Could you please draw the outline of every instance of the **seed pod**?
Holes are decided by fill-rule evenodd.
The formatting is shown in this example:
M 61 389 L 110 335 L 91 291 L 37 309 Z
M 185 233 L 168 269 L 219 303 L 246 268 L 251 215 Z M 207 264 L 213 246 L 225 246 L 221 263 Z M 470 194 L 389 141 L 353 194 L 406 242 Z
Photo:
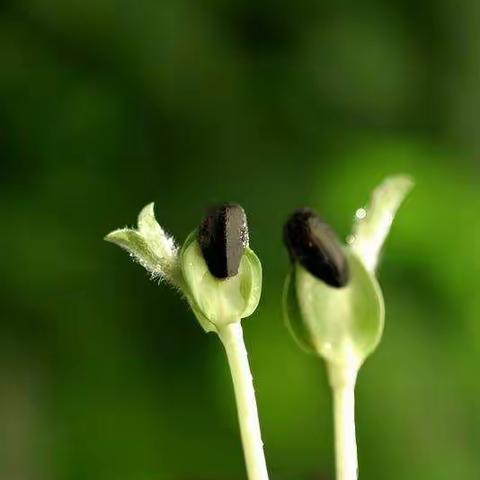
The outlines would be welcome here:
M 238 273 L 239 266 L 245 249 L 248 245 L 248 228 L 246 215 L 242 207 L 236 204 L 225 204 L 218 207 L 212 208 L 202 222 L 198 230 L 198 242 L 206 263 L 211 274 L 217 278 L 222 279 L 234 276 Z
M 302 208 L 293 212 L 284 226 L 284 242 L 287 248 L 292 262 L 298 262 L 311 274 L 333 287 L 339 288 L 345 286 L 349 280 L 349 274 L 348 263 L 341 246 L 334 231 L 312 210 L 308 208 Z

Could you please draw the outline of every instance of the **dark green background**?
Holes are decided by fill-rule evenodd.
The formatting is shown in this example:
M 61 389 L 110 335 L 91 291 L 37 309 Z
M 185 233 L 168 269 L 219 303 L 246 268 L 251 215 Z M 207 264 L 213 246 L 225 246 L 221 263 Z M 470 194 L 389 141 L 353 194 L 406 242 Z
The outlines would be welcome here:
M 249 216 L 252 246 L 264 264 L 264 291 L 259 309 L 244 325 L 257 392 L 267 456 L 273 479 L 333 479 L 331 404 L 321 363 L 298 350 L 283 325 L 280 298 L 288 263 L 281 241 L 281 225 L 291 209 L 306 203 L 318 209 L 343 237 L 348 233 L 354 210 L 365 203 L 371 189 L 388 173 L 405 172 L 416 177 L 417 187 L 398 214 L 379 274 L 387 305 L 386 331 L 380 347 L 361 371 L 357 391 L 358 442 L 361 479 L 442 480 L 478 478 L 480 467 L 480 296 L 478 292 L 480 232 L 480 4 L 474 1 L 232 0 L 10 0 L 0 5 L 0 281 L 0 479 L 5 480 L 73 480 L 236 479 L 245 478 L 232 392 L 223 352 L 215 335 L 205 335 L 178 296 L 164 285 L 157 285 L 119 249 L 102 241 L 104 234 L 117 227 L 134 224 L 137 213 L 147 203 L 155 200 L 158 219 L 181 243 L 211 203 L 225 200 L 241 202 Z

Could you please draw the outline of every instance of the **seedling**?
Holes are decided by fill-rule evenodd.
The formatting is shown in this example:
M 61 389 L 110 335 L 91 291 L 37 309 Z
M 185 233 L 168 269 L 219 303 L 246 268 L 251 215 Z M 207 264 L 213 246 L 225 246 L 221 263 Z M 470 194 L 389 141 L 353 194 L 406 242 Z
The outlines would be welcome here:
M 384 325 L 384 299 L 375 275 L 380 253 L 397 209 L 413 185 L 412 180 L 404 176 L 394 176 L 387 179 L 374 190 L 368 208 L 357 209 L 352 233 L 347 240 L 347 245 L 341 245 L 332 229 L 311 209 L 301 209 L 294 212 L 288 220 L 284 228 L 284 240 L 293 263 L 284 288 L 284 310 L 288 327 L 298 344 L 305 350 L 325 359 L 330 385 L 333 391 L 336 464 L 337 480 L 357 480 L 358 468 L 354 413 L 354 390 L 358 371 L 368 355 L 372 353 L 380 342 Z
M 407 176 L 394 176 L 385 180 L 373 193 L 368 208 L 357 209 L 353 230 L 345 245 L 340 244 L 333 230 L 310 208 L 299 209 L 290 216 L 284 228 L 284 239 L 292 264 L 284 289 L 284 308 L 287 324 L 294 338 L 303 349 L 324 358 L 334 399 L 335 444 L 337 480 L 356 480 L 358 471 L 354 413 L 354 390 L 358 372 L 368 355 L 374 351 L 381 339 L 384 323 L 384 301 L 375 273 L 380 253 L 397 209 L 414 184 Z M 149 204 L 140 212 L 137 229 L 119 229 L 106 236 L 107 240 L 123 248 L 155 278 L 165 280 L 181 292 L 204 330 L 217 333 L 225 348 L 233 381 L 247 472 L 250 480 L 268 480 L 253 383 L 240 321 L 255 312 L 261 295 L 262 269 L 259 260 L 250 248 L 246 215 L 240 205 L 228 204 L 210 210 L 198 229 L 193 231 L 179 250 L 154 217 L 153 204 Z
M 259 259 L 249 247 L 248 227 L 245 213 L 239 205 L 226 204 L 211 210 L 198 228 L 191 233 L 182 247 L 178 249 L 172 237 L 166 234 L 155 218 L 153 204 L 149 204 L 139 213 L 137 229 L 119 229 L 108 234 L 105 239 L 122 247 L 155 278 L 163 279 L 181 292 L 204 330 L 217 333 L 225 348 L 234 386 L 241 435 L 248 476 L 250 480 L 269 480 L 264 455 L 253 383 L 240 321 L 254 313 L 260 299 L 262 282 L 262 269 Z

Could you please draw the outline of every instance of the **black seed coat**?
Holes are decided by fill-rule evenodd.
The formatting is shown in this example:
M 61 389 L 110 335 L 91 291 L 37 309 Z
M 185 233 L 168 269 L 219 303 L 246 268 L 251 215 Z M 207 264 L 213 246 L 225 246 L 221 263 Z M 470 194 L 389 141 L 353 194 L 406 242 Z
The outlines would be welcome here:
M 236 204 L 226 204 L 211 209 L 203 220 L 198 230 L 198 240 L 202 254 L 212 275 L 218 278 L 223 279 L 234 276 L 238 273 L 239 265 L 245 249 L 248 245 L 248 228 L 246 215 L 242 207 Z
M 288 250 L 292 262 L 298 261 L 306 270 L 332 287 L 343 287 L 348 283 L 349 277 L 348 263 L 341 246 L 335 233 L 314 211 L 308 208 L 302 208 L 295 211 L 288 219 L 284 227 L 284 242 Z

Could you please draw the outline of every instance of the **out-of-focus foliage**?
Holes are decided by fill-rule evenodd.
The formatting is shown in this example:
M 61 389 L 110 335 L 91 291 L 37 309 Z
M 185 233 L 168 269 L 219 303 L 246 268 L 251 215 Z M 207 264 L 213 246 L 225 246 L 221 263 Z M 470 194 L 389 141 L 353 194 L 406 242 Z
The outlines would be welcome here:
M 309 203 L 345 236 L 354 210 L 368 200 L 368 191 L 390 172 L 406 172 L 416 178 L 416 188 L 397 217 L 379 273 L 386 300 L 386 324 L 382 344 L 361 371 L 357 391 L 359 461 L 363 478 L 398 480 L 476 479 L 480 470 L 480 380 L 480 297 L 477 292 L 480 267 L 479 173 L 480 135 L 480 9 L 476 2 L 340 1 L 136 0 L 5 0 L 0 7 L 0 212 L 2 220 L 0 275 L 0 479 L 68 480 L 219 479 L 245 477 L 231 387 L 220 345 L 214 335 L 206 335 L 173 291 L 149 281 L 144 271 L 102 240 L 104 234 L 132 219 L 144 204 L 155 200 L 159 219 L 181 243 L 213 201 L 241 202 L 249 216 L 251 243 L 264 267 L 263 299 L 255 314 L 244 322 L 272 479 L 330 479 L 333 472 L 331 404 L 321 363 L 297 349 L 282 322 L 281 289 L 289 265 L 281 243 L 281 225 L 292 208 Z

